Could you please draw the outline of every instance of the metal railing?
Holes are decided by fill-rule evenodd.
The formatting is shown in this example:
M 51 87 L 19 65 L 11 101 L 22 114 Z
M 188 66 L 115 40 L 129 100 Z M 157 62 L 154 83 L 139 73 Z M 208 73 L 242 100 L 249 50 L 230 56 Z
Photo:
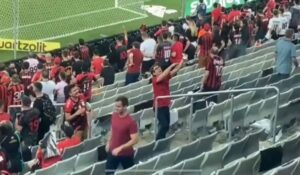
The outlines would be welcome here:
M 243 92 L 256 91 L 269 90 L 273 90 L 275 91 L 277 96 L 276 100 L 276 104 L 275 108 L 274 117 L 270 118 L 272 119 L 271 124 L 272 122 L 271 130 L 271 134 L 273 143 L 277 142 L 276 141 L 275 139 L 276 133 L 276 126 L 278 115 L 279 104 L 280 96 L 280 92 L 278 88 L 274 86 L 268 86 L 264 87 L 254 88 L 242 89 L 224 90 L 218 91 L 204 92 L 183 94 L 174 95 L 166 96 L 160 96 L 155 99 L 155 112 L 154 127 L 155 133 L 157 133 L 157 129 L 156 125 L 157 123 L 158 107 L 157 103 L 159 99 L 173 98 L 184 97 L 191 97 L 190 108 L 190 114 L 188 120 L 188 138 L 190 143 L 192 140 L 192 125 L 193 109 L 194 97 L 197 96 L 213 95 L 224 94 L 236 93 Z M 231 95 L 231 113 L 228 119 L 228 128 L 227 126 L 229 136 L 229 140 L 231 140 L 233 127 L 232 129 L 232 119 L 234 111 L 234 97 L 235 96 Z

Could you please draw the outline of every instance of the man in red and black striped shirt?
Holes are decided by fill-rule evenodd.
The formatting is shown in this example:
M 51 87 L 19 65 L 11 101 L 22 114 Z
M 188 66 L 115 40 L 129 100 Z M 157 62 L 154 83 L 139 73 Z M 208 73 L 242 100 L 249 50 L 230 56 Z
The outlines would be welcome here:
M 213 43 L 213 38 L 211 30 L 209 24 L 205 24 L 204 27 L 205 34 L 202 34 L 198 41 L 200 46 L 199 61 L 199 67 L 205 67 L 207 60 L 208 55 L 209 57 L 209 53 L 212 47 Z
M 8 88 L 8 106 L 11 105 L 21 105 L 21 97 L 24 93 L 24 86 L 22 85 L 18 75 L 16 74 L 15 73 L 12 77 L 12 81 Z
M 221 81 L 223 68 L 224 66 L 224 62 L 222 58 L 218 56 L 218 49 L 217 47 L 213 47 L 211 50 L 210 55 L 208 58 L 206 67 L 205 68 L 205 73 L 203 77 L 202 84 L 202 91 L 217 91 L 220 89 L 221 85 Z
M 22 71 L 21 69 L 20 75 L 21 81 L 24 86 L 24 91 L 26 95 L 29 95 L 29 91 L 30 87 L 32 74 L 29 68 L 30 66 L 28 62 L 23 62 L 22 67 Z
M 85 43 L 83 39 L 79 39 L 79 48 L 82 60 L 90 60 L 91 56 L 90 58 L 90 52 L 89 48 L 85 45 Z

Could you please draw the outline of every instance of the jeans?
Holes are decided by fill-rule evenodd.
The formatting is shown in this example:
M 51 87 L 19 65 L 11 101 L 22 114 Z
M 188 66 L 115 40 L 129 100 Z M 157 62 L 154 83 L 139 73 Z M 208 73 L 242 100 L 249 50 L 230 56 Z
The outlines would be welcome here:
M 277 76 L 278 81 L 289 78 L 290 75 L 288 74 L 282 74 L 278 73 Z
M 133 166 L 134 165 L 134 161 L 133 156 L 115 156 L 110 153 L 108 153 L 106 165 L 106 175 L 113 175 L 116 169 L 118 168 L 119 164 L 121 164 L 123 168 L 123 169 L 127 169 Z
M 158 132 L 156 136 L 156 140 L 162 139 L 165 138 L 167 133 L 169 129 L 170 121 L 170 111 L 169 107 L 158 107 L 157 110 L 158 129 Z
M 149 72 L 152 66 L 153 66 L 155 62 L 156 61 L 152 59 L 152 60 L 147 61 L 143 61 L 142 66 L 142 73 Z
M 139 82 L 139 79 L 140 73 L 127 73 L 126 76 L 125 85 L 126 85 L 137 82 L 138 80 Z

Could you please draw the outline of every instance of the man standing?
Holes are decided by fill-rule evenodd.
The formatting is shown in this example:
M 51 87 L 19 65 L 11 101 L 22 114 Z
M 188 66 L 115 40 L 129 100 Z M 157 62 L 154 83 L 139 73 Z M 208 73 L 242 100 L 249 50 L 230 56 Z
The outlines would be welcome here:
M 199 0 L 199 4 L 196 9 L 197 16 L 200 18 L 201 16 L 202 19 L 206 16 L 207 6 L 204 2 L 203 0 Z
M 183 60 L 183 44 L 179 41 L 180 37 L 179 34 L 175 34 L 174 33 L 173 38 L 174 43 L 171 49 L 171 58 L 170 62 L 173 64 L 174 63 L 178 64 L 182 62 Z
M 127 85 L 131 83 L 137 82 L 139 79 L 143 57 L 143 55 L 141 51 L 140 50 L 140 44 L 139 42 L 135 42 L 131 45 L 133 45 L 133 48 L 129 51 L 128 55 L 127 66 L 127 71 L 125 85 Z
M 108 154 L 106 166 L 106 175 L 110 175 L 114 174 L 114 172 L 118 167 L 120 163 L 124 169 L 129 168 L 134 165 L 134 151 L 133 147 L 138 141 L 138 129 L 135 120 L 131 117 L 127 111 L 128 104 L 128 100 L 125 96 L 121 96 L 116 99 L 115 104 L 115 111 L 112 115 L 111 120 L 111 134 L 108 140 L 106 147 Z
M 297 67 L 299 66 L 298 62 L 296 58 L 296 47 L 292 42 L 293 35 L 294 33 L 292 29 L 288 29 L 287 28 L 285 37 L 279 39 L 276 44 L 276 52 L 275 50 L 276 56 L 276 71 L 280 80 L 283 79 L 288 78 L 292 70 L 292 64 L 294 64 L 296 68 Z
M 43 86 L 42 83 L 38 82 L 36 82 L 31 86 L 33 87 L 33 91 L 35 95 L 35 100 L 33 104 L 33 107 L 39 110 L 41 119 L 40 126 L 38 132 L 38 140 L 39 140 L 43 139 L 44 135 L 50 130 L 50 125 L 53 124 L 56 118 L 56 111 L 51 100 L 47 94 L 42 93 Z
M 90 60 L 90 52 L 89 48 L 85 43 L 84 39 L 79 39 L 79 48 L 81 56 L 82 59 L 85 60 Z
M 170 64 L 171 52 L 172 44 L 169 40 L 168 42 L 168 34 L 166 31 L 163 35 L 163 42 L 158 44 L 156 50 L 156 62 L 159 62 L 163 69 L 168 68 Z
M 220 89 L 221 85 L 221 81 L 223 68 L 224 66 L 224 62 L 222 58 L 218 56 L 218 49 L 217 47 L 213 47 L 211 50 L 210 55 L 208 58 L 206 67 L 205 68 L 205 72 L 202 81 L 202 91 L 206 92 L 209 91 L 217 91 Z
M 97 75 L 100 75 L 104 66 L 104 58 L 100 57 L 100 52 L 97 50 L 95 50 L 93 54 L 94 54 L 92 60 L 92 62 L 91 63 L 93 72 Z
M 171 102 L 170 98 L 161 99 L 157 100 L 157 104 L 155 104 L 156 100 L 157 97 L 162 96 L 169 96 L 170 94 L 170 89 L 169 82 L 172 77 L 173 76 L 178 72 L 181 67 L 183 62 L 179 64 L 174 63 L 167 68 L 163 71 L 160 65 L 158 64 L 154 64 L 151 71 L 153 78 L 152 77 L 152 82 L 154 97 L 154 107 L 157 107 L 157 118 L 159 127 L 158 132 L 156 136 L 156 140 L 158 140 L 166 137 L 166 133 L 168 132 L 170 123 L 170 111 L 169 107 Z
M 41 83 L 43 87 L 42 92 L 43 93 L 48 95 L 52 102 L 53 104 L 54 102 L 54 97 L 55 85 L 56 85 L 54 81 L 53 80 L 49 80 L 49 71 L 45 70 L 43 70 L 42 73 L 42 79 Z
M 198 44 L 200 45 L 199 54 L 198 52 L 199 58 L 198 64 L 200 68 L 203 67 L 205 67 L 207 59 L 208 55 L 209 57 L 209 52 L 212 47 L 213 43 L 213 38 L 211 30 L 211 26 L 207 23 L 206 23 L 203 28 L 203 33 L 199 33 L 198 40 Z
M 65 106 L 65 120 L 70 123 L 70 124 L 73 128 L 76 135 L 83 141 L 86 136 L 87 130 L 86 130 L 88 125 L 87 120 L 87 114 L 86 103 L 80 95 L 80 89 L 75 85 L 70 85 L 68 95 L 69 93 L 69 99 L 66 101 Z
M 146 33 L 142 33 L 142 37 L 143 41 L 141 44 L 140 49 L 141 51 L 144 56 L 143 61 L 142 71 L 143 73 L 148 72 L 154 63 L 154 56 L 155 52 L 156 42 L 154 39 L 150 38 L 148 34 Z

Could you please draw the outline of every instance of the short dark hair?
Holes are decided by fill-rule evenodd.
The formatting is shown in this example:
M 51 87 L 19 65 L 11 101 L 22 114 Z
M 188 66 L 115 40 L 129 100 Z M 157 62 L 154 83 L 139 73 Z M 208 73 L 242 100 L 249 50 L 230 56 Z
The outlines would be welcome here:
M 172 36 L 174 37 L 176 41 L 179 41 L 180 36 L 178 36 L 180 35 L 176 33 Z
M 89 72 L 90 70 L 90 63 L 87 61 L 83 61 L 82 66 L 82 71 L 85 72 Z
M 38 63 L 37 68 L 38 69 L 40 70 L 44 68 L 44 65 L 42 63 Z
M 37 90 L 38 92 L 42 92 L 43 85 L 41 85 L 43 84 L 39 82 L 35 82 L 33 85 Z
M 203 0 L 199 0 L 200 3 L 203 3 Z
M 218 3 L 216 1 L 213 5 L 214 8 L 217 8 L 218 7 Z
M 66 94 L 70 94 L 71 90 L 76 87 L 78 86 L 75 84 L 73 84 L 66 87 L 68 88 L 64 90 L 66 90 L 65 93 Z
M 232 7 L 233 10 L 237 10 L 237 5 L 235 4 L 233 4 Z
M 169 35 L 169 33 L 167 32 L 163 32 L 162 37 L 164 40 L 168 39 Z
M 67 122 L 64 122 L 61 127 L 61 128 L 64 132 L 66 136 L 66 137 L 71 138 L 74 134 L 74 130 L 72 126 Z
M 160 67 L 162 66 L 158 63 L 160 62 L 155 62 L 151 68 L 150 70 L 152 75 L 153 75 L 154 71 L 154 67 L 159 66 Z
M 132 46 L 136 48 L 136 49 L 140 49 L 140 43 L 136 41 L 132 43 Z
M 118 98 L 114 101 L 117 102 L 121 102 L 123 106 L 128 106 L 129 104 L 128 98 L 124 96 L 121 96 L 117 97 Z
M 5 64 L 1 63 L 0 64 L 0 71 L 4 71 L 6 68 Z
M 42 73 L 42 77 L 45 79 L 49 79 L 49 71 L 47 70 L 43 70 Z
M 66 76 L 65 72 L 60 72 L 59 75 L 61 79 L 62 80 L 66 80 Z
M 120 35 L 121 36 L 117 36 L 116 39 L 118 41 L 123 42 L 124 40 L 124 36 Z
M 162 21 L 161 25 L 164 26 L 168 25 L 167 24 L 167 21 L 166 20 L 162 20 Z
M 29 69 L 30 65 L 29 62 L 26 61 L 22 63 L 22 69 L 25 70 Z
M 94 49 L 93 54 L 96 55 L 100 55 L 100 51 L 98 49 Z
M 21 98 L 21 99 L 23 106 L 30 107 L 31 103 L 31 101 L 30 97 L 29 97 L 25 95 L 24 94 Z
M 80 38 L 79 40 L 79 44 L 82 45 L 84 45 L 85 44 L 84 39 Z

